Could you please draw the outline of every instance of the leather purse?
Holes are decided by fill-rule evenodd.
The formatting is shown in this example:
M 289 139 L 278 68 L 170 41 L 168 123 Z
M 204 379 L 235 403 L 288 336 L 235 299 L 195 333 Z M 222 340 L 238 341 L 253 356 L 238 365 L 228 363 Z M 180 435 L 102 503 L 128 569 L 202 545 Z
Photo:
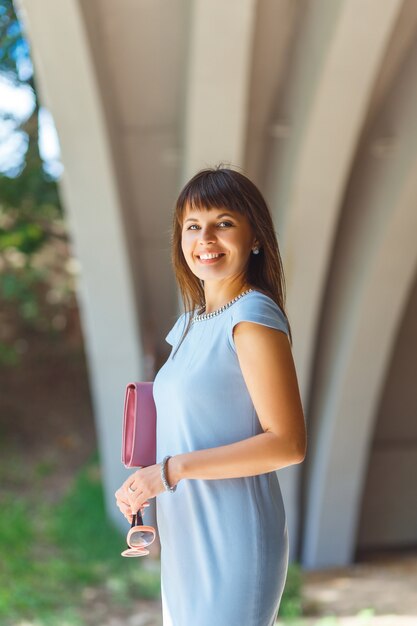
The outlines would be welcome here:
M 125 393 L 124 408 L 122 442 L 122 462 L 126 468 L 135 467 L 144 467 L 156 464 L 156 408 L 153 396 L 153 382 L 138 382 L 127 384 Z

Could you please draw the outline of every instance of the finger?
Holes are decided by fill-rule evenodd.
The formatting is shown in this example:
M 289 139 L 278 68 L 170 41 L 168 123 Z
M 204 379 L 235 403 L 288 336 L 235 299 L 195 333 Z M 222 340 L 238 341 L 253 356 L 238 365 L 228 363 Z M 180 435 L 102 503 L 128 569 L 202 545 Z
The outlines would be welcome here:
M 121 512 L 126 519 L 131 523 L 133 518 L 133 515 L 131 511 L 127 509 L 120 509 Z
M 116 497 L 116 503 L 119 508 L 122 506 L 122 507 L 129 508 L 130 510 L 131 505 L 129 501 L 129 499 L 128 494 L 123 495 L 119 494 Z
M 118 500 L 117 502 L 116 500 L 116 504 L 121 510 L 125 510 L 130 511 L 131 509 L 131 504 L 128 502 L 124 502 L 120 500 Z
M 144 501 L 143 497 L 139 497 L 141 496 L 139 495 L 132 505 L 132 511 L 137 511 L 144 507 Z
M 136 514 L 141 510 L 142 506 L 142 502 L 138 501 L 136 504 L 132 505 L 132 513 L 135 514 Z
M 135 495 L 137 496 L 142 490 L 142 486 L 140 484 L 138 485 L 135 481 L 131 481 L 127 486 L 124 492 L 124 494 L 128 497 Z
M 142 505 L 144 501 L 143 492 L 137 493 L 135 490 L 135 492 L 131 494 L 129 492 L 128 497 L 128 499 L 129 503 L 132 508 L 132 511 L 136 506 L 136 510 Z
M 150 503 L 146 501 L 145 502 L 140 500 L 139 500 L 133 505 L 133 509 L 135 507 L 142 509 L 145 509 L 150 507 Z
M 127 488 L 130 484 L 134 482 L 135 478 L 135 476 L 137 472 L 135 472 L 128 477 L 127 477 L 122 486 L 122 487 L 127 489 Z M 141 469 L 142 469 L 142 467 L 138 468 Z
M 122 506 L 130 509 L 130 503 L 128 499 L 124 500 L 120 499 L 116 501 L 117 506 Z
M 129 500 L 129 494 L 127 493 L 125 494 L 119 494 L 116 499 L 117 501 L 124 502 L 128 502 Z
M 121 509 L 131 511 L 131 506 L 129 502 L 128 501 L 124 501 L 118 500 L 116 503 L 117 506 Z
M 132 515 L 133 512 L 130 506 L 120 506 L 118 507 L 121 512 L 126 518 L 126 515 Z
M 123 496 L 127 497 L 131 492 L 131 489 L 135 490 L 136 488 L 133 482 L 131 481 L 123 487 Z

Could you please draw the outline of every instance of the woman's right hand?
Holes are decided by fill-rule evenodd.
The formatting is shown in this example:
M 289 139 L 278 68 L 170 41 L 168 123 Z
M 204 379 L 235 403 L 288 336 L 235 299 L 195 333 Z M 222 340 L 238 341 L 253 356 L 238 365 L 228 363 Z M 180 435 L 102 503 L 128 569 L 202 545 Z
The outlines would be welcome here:
M 132 510 L 129 503 L 127 488 L 123 485 L 115 492 L 116 502 L 118 507 L 121 512 L 130 523 L 132 522 L 133 516 Z M 140 510 L 141 515 L 143 516 L 146 507 L 150 506 L 149 502 L 145 502 L 143 506 Z

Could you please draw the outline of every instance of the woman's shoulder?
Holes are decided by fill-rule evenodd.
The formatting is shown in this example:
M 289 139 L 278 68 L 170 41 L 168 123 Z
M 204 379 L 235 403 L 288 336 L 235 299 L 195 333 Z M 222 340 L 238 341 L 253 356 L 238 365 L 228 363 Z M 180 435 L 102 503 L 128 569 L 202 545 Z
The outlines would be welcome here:
M 261 314 L 268 315 L 274 314 L 286 320 L 284 312 L 277 302 L 268 294 L 258 288 L 254 288 L 253 290 L 238 300 L 234 309 L 233 313 L 237 315 L 245 312 L 253 311 Z
M 233 337 L 233 329 L 236 324 L 242 321 L 248 321 L 253 322 L 279 330 L 289 335 L 289 328 L 287 319 L 285 314 L 281 308 L 275 301 L 275 300 L 265 293 L 255 288 L 254 291 L 250 292 L 238 300 L 232 308 L 228 328 L 228 337 L 231 348 L 235 351 L 235 347 Z

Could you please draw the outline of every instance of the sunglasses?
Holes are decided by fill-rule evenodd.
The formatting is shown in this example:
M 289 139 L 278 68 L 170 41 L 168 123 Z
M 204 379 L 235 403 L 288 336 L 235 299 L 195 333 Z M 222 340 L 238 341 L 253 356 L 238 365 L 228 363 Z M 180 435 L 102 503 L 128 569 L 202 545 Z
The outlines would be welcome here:
M 137 514 L 133 514 L 131 526 L 127 534 L 127 543 L 129 547 L 120 554 L 125 557 L 137 557 L 149 555 L 149 550 L 145 549 L 152 544 L 155 539 L 156 532 L 154 527 L 144 525 L 142 517 L 138 510 Z

